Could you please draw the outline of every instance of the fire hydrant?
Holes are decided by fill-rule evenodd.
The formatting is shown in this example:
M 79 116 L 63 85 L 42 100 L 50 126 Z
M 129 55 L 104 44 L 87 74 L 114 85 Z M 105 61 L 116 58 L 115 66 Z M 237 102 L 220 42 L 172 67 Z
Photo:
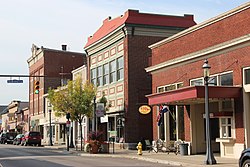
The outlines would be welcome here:
M 143 143 L 139 142 L 136 148 L 138 149 L 138 153 L 136 154 L 141 155 L 142 155 L 142 144 Z

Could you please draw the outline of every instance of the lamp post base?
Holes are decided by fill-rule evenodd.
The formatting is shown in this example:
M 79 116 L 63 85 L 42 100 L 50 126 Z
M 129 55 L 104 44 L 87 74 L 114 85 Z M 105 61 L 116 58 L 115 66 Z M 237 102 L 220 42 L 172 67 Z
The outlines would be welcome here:
M 212 165 L 217 163 L 215 159 L 208 159 L 210 160 L 205 160 L 204 164 L 208 165 Z
M 204 163 L 207 165 L 212 165 L 217 163 L 215 158 L 214 157 L 212 150 L 208 151 L 206 154 L 206 157 Z M 209 148 L 211 149 L 211 147 Z

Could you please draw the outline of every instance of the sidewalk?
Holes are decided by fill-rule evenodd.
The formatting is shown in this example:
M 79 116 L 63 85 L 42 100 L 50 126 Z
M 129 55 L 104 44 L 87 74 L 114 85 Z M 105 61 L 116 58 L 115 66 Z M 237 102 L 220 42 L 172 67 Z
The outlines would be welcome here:
M 167 153 L 157 152 L 159 153 L 152 152 L 148 153 L 148 151 L 143 151 L 143 155 L 137 155 L 137 150 L 118 149 L 114 151 L 114 155 L 112 149 L 110 149 L 110 153 L 104 153 L 92 154 L 74 150 L 75 149 L 70 149 L 69 153 L 66 150 L 65 145 L 63 146 L 44 146 L 50 148 L 59 149 L 63 152 L 69 154 L 75 154 L 81 156 L 89 156 L 110 157 L 118 157 L 136 159 L 141 160 L 158 163 L 173 165 L 180 166 L 196 167 L 200 167 L 209 166 L 204 164 L 205 159 L 205 155 L 188 155 L 184 156 L 179 154 L 177 156 L 173 153 Z M 238 159 L 230 158 L 223 158 L 218 155 L 220 154 L 214 154 L 217 164 L 212 165 L 215 166 L 219 167 L 217 166 L 225 167 L 223 166 L 232 167 L 238 167 Z

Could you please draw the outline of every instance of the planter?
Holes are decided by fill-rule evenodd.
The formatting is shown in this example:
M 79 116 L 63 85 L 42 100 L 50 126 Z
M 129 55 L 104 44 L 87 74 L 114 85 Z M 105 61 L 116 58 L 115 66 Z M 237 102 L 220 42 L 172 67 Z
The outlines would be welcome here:
M 92 140 L 89 142 L 90 146 L 90 153 L 97 154 L 99 149 L 100 145 L 99 141 L 93 140 Z
M 91 144 L 90 147 L 91 145 L 90 149 L 90 153 L 95 154 L 97 154 L 99 149 L 99 145 L 95 144 Z

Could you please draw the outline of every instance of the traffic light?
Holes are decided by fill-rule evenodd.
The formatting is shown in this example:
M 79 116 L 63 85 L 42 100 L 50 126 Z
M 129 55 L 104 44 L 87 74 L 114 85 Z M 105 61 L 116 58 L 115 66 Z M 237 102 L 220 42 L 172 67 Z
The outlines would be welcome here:
M 39 93 L 39 91 L 40 85 L 39 87 L 40 82 L 39 81 L 35 81 L 34 91 L 36 95 L 37 94 Z

